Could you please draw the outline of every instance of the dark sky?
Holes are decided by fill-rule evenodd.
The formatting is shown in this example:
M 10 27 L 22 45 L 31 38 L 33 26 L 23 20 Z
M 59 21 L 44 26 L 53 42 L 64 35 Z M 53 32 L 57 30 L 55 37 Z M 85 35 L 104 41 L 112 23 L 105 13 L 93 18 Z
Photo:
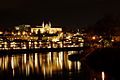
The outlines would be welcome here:
M 111 0 L 113 1 L 107 0 L 46 0 L 48 1 L 44 0 L 0 0 L 0 24 L 8 26 L 9 25 L 26 24 L 41 24 L 43 20 L 50 20 L 53 24 L 54 25 L 60 25 L 67 26 L 71 25 L 72 26 L 76 26 L 88 24 L 94 24 L 106 14 L 112 14 L 119 15 L 120 13 L 120 1 Z

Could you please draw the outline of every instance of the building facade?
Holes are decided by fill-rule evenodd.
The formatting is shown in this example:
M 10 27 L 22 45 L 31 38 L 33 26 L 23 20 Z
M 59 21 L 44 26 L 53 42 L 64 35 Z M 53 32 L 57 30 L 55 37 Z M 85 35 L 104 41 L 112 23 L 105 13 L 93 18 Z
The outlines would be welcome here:
M 51 23 L 49 22 L 48 24 L 44 24 L 44 23 L 43 21 L 42 26 L 37 26 L 33 28 L 31 28 L 31 33 L 39 34 L 38 33 L 38 32 L 43 33 L 54 34 L 58 32 L 62 32 L 62 28 L 53 28 L 51 27 Z

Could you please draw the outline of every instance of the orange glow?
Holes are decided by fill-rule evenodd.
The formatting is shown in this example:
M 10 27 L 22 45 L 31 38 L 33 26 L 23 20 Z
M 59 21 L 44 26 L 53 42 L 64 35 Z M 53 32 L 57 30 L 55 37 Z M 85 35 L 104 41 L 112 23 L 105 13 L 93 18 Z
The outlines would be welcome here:
M 95 40 L 96 38 L 97 37 L 93 36 L 92 39 Z

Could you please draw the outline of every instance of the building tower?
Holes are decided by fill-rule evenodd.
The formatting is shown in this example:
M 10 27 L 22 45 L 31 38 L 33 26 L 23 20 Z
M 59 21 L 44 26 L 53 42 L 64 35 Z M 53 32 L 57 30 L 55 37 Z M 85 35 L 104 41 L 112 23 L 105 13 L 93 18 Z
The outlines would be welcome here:
M 43 20 L 42 27 L 45 27 L 44 22 Z
M 51 29 L 51 22 L 49 20 L 49 26 Z

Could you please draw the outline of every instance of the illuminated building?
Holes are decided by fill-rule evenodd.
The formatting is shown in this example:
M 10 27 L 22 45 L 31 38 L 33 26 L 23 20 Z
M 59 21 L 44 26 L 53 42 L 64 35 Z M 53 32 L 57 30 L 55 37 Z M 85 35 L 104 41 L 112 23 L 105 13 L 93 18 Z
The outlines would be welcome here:
M 120 36 L 119 35 L 117 36 L 112 36 L 112 40 L 114 40 L 116 42 L 120 42 Z
M 39 34 L 38 33 L 40 30 L 40 33 L 46 33 L 53 34 L 59 32 L 63 31 L 62 30 L 62 28 L 53 28 L 51 27 L 51 23 L 49 21 L 49 24 L 44 24 L 44 23 L 43 21 L 42 26 L 37 26 L 33 28 L 31 28 L 31 33 Z
M 30 27 L 32 27 L 30 25 L 26 25 L 22 24 L 24 25 L 15 26 L 15 30 L 18 31 L 30 31 Z

